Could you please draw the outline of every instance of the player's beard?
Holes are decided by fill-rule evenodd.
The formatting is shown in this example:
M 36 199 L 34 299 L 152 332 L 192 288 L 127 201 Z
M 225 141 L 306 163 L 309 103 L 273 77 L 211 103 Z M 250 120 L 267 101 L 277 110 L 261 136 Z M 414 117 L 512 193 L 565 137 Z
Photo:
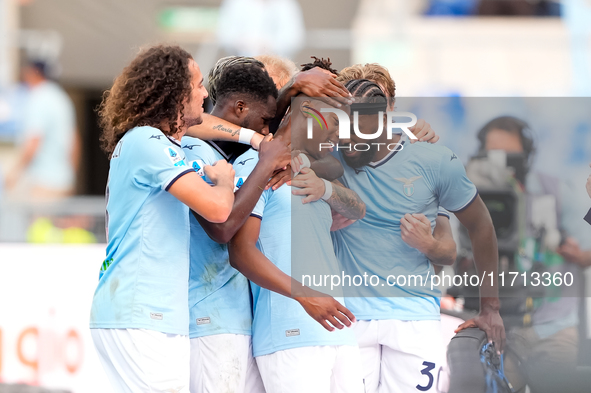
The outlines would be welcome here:
M 363 167 L 367 165 L 374 160 L 376 153 L 375 149 L 370 149 L 367 151 L 359 152 L 360 154 L 351 157 L 344 154 L 342 155 L 347 165 L 353 168 L 359 168 Z
M 193 126 L 201 124 L 203 121 L 203 117 L 201 116 L 197 116 L 199 117 L 186 117 L 184 120 L 186 128 L 189 128 Z

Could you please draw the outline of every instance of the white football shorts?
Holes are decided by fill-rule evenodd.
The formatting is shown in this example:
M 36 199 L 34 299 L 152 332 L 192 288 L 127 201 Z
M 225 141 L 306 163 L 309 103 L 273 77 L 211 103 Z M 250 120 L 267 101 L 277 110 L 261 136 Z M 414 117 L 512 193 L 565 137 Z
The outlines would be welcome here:
M 355 346 L 314 346 L 295 348 L 279 351 L 271 354 L 255 357 L 267 393 L 364 393 L 359 349 Z
M 91 334 L 101 362 L 111 384 L 116 392 L 135 393 L 139 392 L 162 393 L 189 393 L 189 336 L 167 334 L 155 331 L 143 329 L 91 329 Z
M 446 379 L 441 375 L 445 357 L 445 349 L 441 335 L 440 321 L 435 320 L 413 321 L 391 320 L 372 320 L 368 321 L 358 321 L 354 326 L 363 364 L 364 382 L 367 393 L 441 392 Z
M 199 393 L 230 392 L 237 393 L 265 393 L 257 365 L 252 355 L 252 345 L 251 336 L 236 334 L 219 334 L 190 339 L 191 352 L 190 357 L 190 393 Z

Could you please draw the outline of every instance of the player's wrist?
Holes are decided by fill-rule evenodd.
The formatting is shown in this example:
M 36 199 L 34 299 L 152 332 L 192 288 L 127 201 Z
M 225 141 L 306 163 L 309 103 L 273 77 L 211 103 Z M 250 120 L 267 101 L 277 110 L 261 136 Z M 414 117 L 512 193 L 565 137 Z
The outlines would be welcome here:
M 321 197 L 322 200 L 327 201 L 332 196 L 333 190 L 332 183 L 324 179 L 320 179 L 323 181 L 325 189 L 324 188 L 324 193 Z
M 233 190 L 234 186 L 233 182 L 234 182 L 233 176 L 232 178 L 224 177 L 226 176 L 219 178 L 214 182 L 215 186 L 217 186 L 223 188 L 229 188 Z
M 288 89 L 292 96 L 299 94 L 302 90 L 303 85 L 303 81 L 304 81 L 306 76 L 302 73 L 304 72 L 300 72 L 295 75 L 293 79 L 293 83 L 291 85 Z
M 433 236 L 429 236 L 419 251 L 423 254 L 426 255 L 433 255 L 437 249 L 438 243 L 437 245 L 437 241 Z
M 253 139 L 255 138 L 256 132 L 253 130 L 246 128 L 242 127 L 239 131 L 238 136 L 239 136 L 238 141 L 239 143 L 244 144 L 251 145 L 253 148 L 258 149 L 258 145 L 261 144 L 259 140 L 257 144 L 256 142 L 256 148 L 253 144 Z
M 498 313 L 500 309 L 500 301 L 498 297 L 481 297 L 480 306 L 480 314 L 494 313 Z
M 309 303 L 309 299 L 316 294 L 311 288 L 305 286 L 298 282 L 296 285 L 292 285 L 292 290 L 291 297 L 303 306 Z
M 297 156 L 301 159 L 302 163 L 301 168 L 310 168 L 311 166 L 311 162 L 308 156 L 304 153 L 301 153 Z

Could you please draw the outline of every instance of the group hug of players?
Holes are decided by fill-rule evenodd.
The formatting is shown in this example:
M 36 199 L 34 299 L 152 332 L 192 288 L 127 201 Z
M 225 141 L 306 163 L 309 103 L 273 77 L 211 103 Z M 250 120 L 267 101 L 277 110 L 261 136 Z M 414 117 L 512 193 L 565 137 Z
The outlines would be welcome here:
M 421 141 L 411 144 L 398 135 L 389 141 L 384 131 L 374 142 L 399 143 L 397 150 L 371 148 L 367 151 L 318 149 L 321 142 L 342 145 L 368 141 L 351 132 L 351 140 L 338 140 L 338 117 L 322 108 L 354 108 L 358 102 L 372 102 L 359 113 L 359 130 L 370 135 L 378 128 L 379 113 L 394 110 L 394 83 L 386 69 L 376 64 L 355 65 L 338 72 L 327 61 L 316 59 L 298 72 L 290 61 L 267 56 L 260 59 L 233 57 L 221 59 L 209 73 L 208 88 L 214 107 L 208 115 L 202 112 L 207 93 L 199 66 L 185 50 L 174 46 L 156 46 L 143 50 L 123 71 L 105 95 L 99 111 L 103 146 L 111 158 L 107 193 L 107 253 L 92 304 L 90 323 L 93 340 L 110 382 L 117 392 L 308 392 L 435 392 L 444 390 L 441 376 L 445 350 L 441 339 L 439 293 L 418 288 L 391 288 L 388 296 L 363 291 L 344 298 L 342 292 L 329 295 L 304 285 L 290 274 L 295 263 L 306 262 L 320 272 L 346 271 L 350 275 L 370 273 L 385 281 L 390 274 L 433 275 L 437 266 L 454 263 L 455 247 L 446 211 L 453 212 L 469 231 L 478 270 L 497 271 L 496 239 L 490 216 L 456 155 L 439 144 L 429 124 L 421 120 L 411 130 Z M 505 341 L 496 289 L 492 286 L 481 289 L 481 312 L 459 327 L 481 327 L 501 351 Z M 307 132 L 308 120 L 321 112 L 325 119 L 312 122 L 312 135 Z

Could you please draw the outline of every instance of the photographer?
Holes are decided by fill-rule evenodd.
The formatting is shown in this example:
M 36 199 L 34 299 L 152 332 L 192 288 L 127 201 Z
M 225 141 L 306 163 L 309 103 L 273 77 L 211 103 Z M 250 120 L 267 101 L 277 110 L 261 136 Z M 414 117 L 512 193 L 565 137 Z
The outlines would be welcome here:
M 514 204 L 515 208 L 512 219 L 514 229 L 512 241 L 515 247 L 506 249 L 506 266 L 501 266 L 499 270 L 526 272 L 539 271 L 564 274 L 569 272 L 577 277 L 581 269 L 591 265 L 591 248 L 589 244 L 582 245 L 587 251 L 583 250 L 573 235 L 575 231 L 567 213 L 573 206 L 568 189 L 561 180 L 547 175 L 531 171 L 530 167 L 535 147 L 534 140 L 530 137 L 528 123 L 513 117 L 505 116 L 492 119 L 479 131 L 480 150 L 471 172 L 468 164 L 468 174 L 481 179 L 501 179 L 512 185 L 517 191 Z M 576 280 L 574 286 L 550 286 L 545 289 L 544 297 L 533 300 L 533 314 L 522 314 L 508 338 L 506 373 L 516 392 L 522 391 L 528 385 L 532 393 L 564 391 L 581 391 L 576 377 L 578 334 L 578 286 Z M 495 166 L 507 171 L 497 176 L 493 174 Z M 479 179 L 470 178 L 479 187 Z

